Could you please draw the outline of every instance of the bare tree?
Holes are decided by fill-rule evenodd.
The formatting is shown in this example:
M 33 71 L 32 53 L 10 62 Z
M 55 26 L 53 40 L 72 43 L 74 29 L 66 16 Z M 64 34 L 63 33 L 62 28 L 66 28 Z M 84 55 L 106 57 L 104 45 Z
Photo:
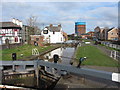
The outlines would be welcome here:
M 27 22 L 28 26 L 33 27 L 35 27 L 37 22 L 37 17 L 35 16 L 30 16 L 27 20 Z
M 37 20 L 37 16 L 30 16 L 27 20 L 27 25 L 33 28 L 34 29 L 29 32 L 33 31 L 32 32 L 32 34 L 39 34 L 40 33 L 40 29 L 39 29 Z

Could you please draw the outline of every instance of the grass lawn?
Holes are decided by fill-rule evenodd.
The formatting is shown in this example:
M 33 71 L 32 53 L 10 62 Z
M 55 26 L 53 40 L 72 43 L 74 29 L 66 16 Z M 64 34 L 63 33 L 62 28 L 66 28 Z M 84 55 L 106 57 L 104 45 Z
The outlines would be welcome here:
M 76 56 L 77 59 L 81 57 L 87 57 L 87 60 L 83 61 L 83 63 L 81 64 L 87 65 L 102 66 L 114 67 L 118 67 L 118 62 L 114 60 L 100 51 L 99 49 L 95 47 L 90 45 L 86 45 L 86 46 L 79 47 L 77 51 Z M 120 64 L 119 65 L 120 67 Z
M 47 47 L 43 46 L 45 47 L 40 47 L 32 45 L 24 45 L 22 46 L 10 49 L 8 49 L 0 50 L 0 53 L 2 53 L 2 59 L 0 59 L 1 60 L 7 60 L 8 61 L 13 59 L 11 57 L 12 53 L 16 53 L 17 55 L 17 59 L 21 59 L 32 55 L 32 49 L 37 48 L 39 52 L 42 52 L 47 50 L 51 48 L 53 48 L 53 46 L 45 46 Z M 19 56 L 22 54 L 23 54 L 23 57 Z

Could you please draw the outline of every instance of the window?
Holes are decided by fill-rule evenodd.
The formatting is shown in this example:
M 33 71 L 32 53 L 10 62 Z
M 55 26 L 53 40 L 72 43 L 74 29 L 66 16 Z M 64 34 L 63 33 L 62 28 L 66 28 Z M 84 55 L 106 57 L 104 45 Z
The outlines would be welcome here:
M 62 38 L 61 36 L 61 40 L 62 42 Z
M 18 42 L 18 38 L 16 36 L 15 38 L 15 42 Z
M 111 35 L 115 34 L 113 33 L 112 31 Z
M 39 38 L 36 38 L 36 41 L 39 41 Z
M 34 39 L 32 36 L 31 38 L 32 42 Z
M 48 30 L 44 30 L 43 32 L 44 34 L 48 34 Z

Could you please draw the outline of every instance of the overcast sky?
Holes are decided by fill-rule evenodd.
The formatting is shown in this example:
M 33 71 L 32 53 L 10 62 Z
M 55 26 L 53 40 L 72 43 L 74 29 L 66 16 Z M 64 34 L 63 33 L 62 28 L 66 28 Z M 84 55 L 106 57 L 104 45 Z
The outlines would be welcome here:
M 37 21 L 40 28 L 42 29 L 43 27 L 42 25 L 44 24 L 45 26 L 51 24 L 61 24 L 63 28 L 64 31 L 69 34 L 73 33 L 76 31 L 74 30 L 75 26 L 74 25 L 76 21 L 81 21 L 86 22 L 87 30 L 88 31 L 95 30 L 93 29 L 97 26 L 104 27 L 117 27 L 118 21 L 118 3 L 116 2 L 30 2 L 9 2 L 10 3 L 6 2 L 2 3 L 2 21 L 11 21 L 12 18 L 16 18 L 24 22 L 22 23 L 25 24 L 26 24 L 26 19 L 27 19 L 32 15 L 37 17 Z

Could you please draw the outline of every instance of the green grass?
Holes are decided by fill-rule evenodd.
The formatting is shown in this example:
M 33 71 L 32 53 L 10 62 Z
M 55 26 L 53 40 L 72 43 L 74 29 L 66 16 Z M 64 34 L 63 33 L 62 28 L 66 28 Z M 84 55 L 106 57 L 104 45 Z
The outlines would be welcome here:
M 90 45 L 86 45 L 86 46 L 79 47 L 77 51 L 76 56 L 77 59 L 81 57 L 87 57 L 87 60 L 83 61 L 82 65 L 83 64 L 84 65 L 88 65 L 101 66 L 116 67 L 118 67 L 118 62 L 114 60 L 108 56 L 106 55 L 96 47 Z M 119 65 L 120 67 L 120 64 Z
M 2 60 L 7 60 L 8 61 L 13 59 L 11 57 L 12 53 L 16 53 L 17 55 L 17 59 L 21 59 L 32 55 L 32 49 L 37 48 L 40 53 L 47 50 L 51 48 L 53 48 L 53 46 L 40 47 L 32 45 L 24 45 L 22 46 L 10 49 L 8 49 L 0 50 L 0 53 L 2 53 L 1 57 L 2 55 Z M 22 54 L 23 54 L 23 57 L 19 56 Z M 0 58 L 0 60 L 1 60 L 1 59 Z

